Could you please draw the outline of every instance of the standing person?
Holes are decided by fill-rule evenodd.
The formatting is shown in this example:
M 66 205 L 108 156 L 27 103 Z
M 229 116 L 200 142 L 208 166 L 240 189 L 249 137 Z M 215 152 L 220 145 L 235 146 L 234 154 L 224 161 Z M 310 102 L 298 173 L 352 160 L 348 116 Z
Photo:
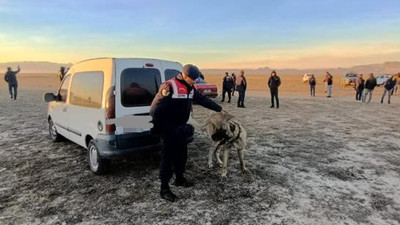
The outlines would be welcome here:
M 366 102 L 366 99 L 369 94 L 369 97 L 367 102 L 368 104 L 371 100 L 374 88 L 377 86 L 377 81 L 373 74 L 374 73 L 370 73 L 368 78 L 365 83 L 364 94 L 363 92 L 362 102 Z
M 58 72 L 58 77 L 60 81 L 60 83 L 63 79 L 65 75 L 65 67 L 60 67 L 59 74 Z
M 11 98 L 12 99 L 16 100 L 17 97 L 17 93 L 18 83 L 16 75 L 20 72 L 20 68 L 18 64 L 18 68 L 16 71 L 12 71 L 11 68 L 12 67 L 7 67 L 7 71 L 5 74 L 4 78 L 6 82 L 7 82 L 9 87 L 9 91 Z
M 197 91 L 193 86 L 196 80 L 200 75 L 199 69 L 193 65 L 189 64 L 184 66 L 182 72 L 175 77 L 167 81 L 161 85 L 159 91 L 154 98 L 151 105 L 150 112 L 154 126 L 152 130 L 153 133 L 160 135 L 163 146 L 162 149 L 162 155 L 160 169 L 161 189 L 160 194 L 161 198 L 173 202 L 177 200 L 177 196 L 170 190 L 169 182 L 175 172 L 175 180 L 174 185 L 178 186 L 187 187 L 194 185 L 184 177 L 184 173 L 187 159 L 187 138 L 193 135 L 193 127 L 187 123 L 192 107 L 193 101 L 206 108 L 219 112 L 223 109 L 220 106 Z
M 235 85 L 236 81 L 236 76 L 233 72 L 231 77 L 232 79 L 232 96 L 234 96 L 235 91 L 236 87 L 236 83 Z
M 315 92 L 316 80 L 314 75 L 311 75 L 310 80 L 309 78 L 310 92 L 311 96 L 315 97 Z
M 361 101 L 362 95 L 364 88 L 364 82 L 365 82 L 363 78 L 363 74 L 359 74 L 357 80 L 356 78 L 354 89 L 355 87 L 356 95 L 356 101 Z
M 270 108 L 274 108 L 274 97 L 276 101 L 276 107 L 278 110 L 279 106 L 278 89 L 281 83 L 279 76 L 277 76 L 276 71 L 272 71 L 270 77 L 268 81 L 268 85 L 270 89 L 271 99 L 271 104 Z
M 240 73 L 239 78 L 238 76 L 235 83 L 236 85 L 236 90 L 238 91 L 239 95 L 238 100 L 237 107 L 241 108 L 245 108 L 244 103 L 245 94 L 247 87 L 247 83 L 246 79 L 244 75 L 244 70 L 241 70 Z
M 228 73 L 227 71 L 225 74 L 225 77 L 223 79 L 223 91 L 222 98 L 221 102 L 224 102 L 225 100 L 225 95 L 227 92 L 228 96 L 228 103 L 232 102 L 231 101 L 232 82 L 231 78 Z
M 392 76 L 385 81 L 384 86 L 384 91 L 381 99 L 381 103 L 383 103 L 384 98 L 387 92 L 388 96 L 388 104 L 390 104 L 390 99 L 392 91 L 396 84 L 396 81 L 394 75 Z
M 323 82 L 326 82 L 327 93 L 327 97 L 330 98 L 332 95 L 332 91 L 333 79 L 332 75 L 328 72 L 326 72 L 326 74 L 325 78 Z

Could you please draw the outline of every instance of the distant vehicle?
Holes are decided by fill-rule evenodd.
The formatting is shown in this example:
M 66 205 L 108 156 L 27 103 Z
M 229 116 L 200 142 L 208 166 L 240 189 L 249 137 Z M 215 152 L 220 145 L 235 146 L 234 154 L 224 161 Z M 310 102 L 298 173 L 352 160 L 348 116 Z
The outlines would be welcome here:
M 387 79 L 391 77 L 393 75 L 387 74 L 383 74 L 379 75 L 375 76 L 375 77 L 377 81 L 377 86 L 383 85 Z
M 210 98 L 214 98 L 217 97 L 218 93 L 217 89 L 217 85 L 213 84 L 209 84 L 205 82 L 202 78 L 199 77 L 194 85 L 194 86 L 196 89 L 197 90 L 205 96 Z
M 217 97 L 218 94 L 217 85 L 211 84 L 209 84 L 206 82 L 200 77 L 198 78 L 197 78 L 196 82 L 194 85 L 194 86 L 199 92 L 205 96 L 210 98 L 214 98 Z M 165 79 L 166 81 L 175 77 L 180 73 L 180 71 L 176 71 L 172 72 L 172 71 L 166 75 Z
M 64 137 L 87 149 L 90 169 L 96 174 L 104 174 L 110 169 L 111 159 L 127 157 L 142 152 L 158 149 L 161 145 L 160 138 L 152 135 L 150 131 L 152 125 L 148 123 L 151 119 L 149 113 L 151 103 L 158 90 L 161 83 L 181 72 L 183 66 L 177 62 L 153 59 L 133 58 L 99 58 L 86 60 L 73 65 L 62 80 L 60 87 L 56 94 L 46 93 L 44 97 L 45 101 L 49 103 L 47 118 L 50 136 L 53 142 L 57 142 Z M 194 137 L 190 137 L 187 141 L 191 141 Z
M 354 72 L 351 72 L 347 73 L 342 76 L 341 85 L 343 87 L 349 86 L 350 85 L 354 85 L 357 78 L 358 78 L 358 74 Z
M 311 78 L 311 76 L 315 75 L 311 73 L 307 73 L 305 74 L 304 74 L 303 78 L 303 82 L 306 83 L 308 83 L 310 78 Z

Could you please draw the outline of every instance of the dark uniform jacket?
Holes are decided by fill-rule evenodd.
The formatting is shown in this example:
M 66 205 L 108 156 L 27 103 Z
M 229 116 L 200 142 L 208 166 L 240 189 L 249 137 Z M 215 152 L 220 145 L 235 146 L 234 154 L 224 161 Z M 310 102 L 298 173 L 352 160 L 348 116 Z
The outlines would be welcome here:
M 356 79 L 355 85 L 355 89 L 359 91 L 362 91 L 363 90 L 365 86 L 364 87 L 365 82 L 364 79 L 363 79 L 359 77 L 359 78 Z
M 278 89 L 279 85 L 280 87 L 281 82 L 279 77 L 277 76 L 270 76 L 269 80 L 268 81 L 268 85 L 270 89 Z
M 8 82 L 9 85 L 16 85 L 18 84 L 17 80 L 16 75 L 19 71 L 7 71 L 4 78 L 6 82 Z
M 228 76 L 225 76 L 223 79 L 223 89 L 226 90 L 231 90 L 233 85 L 232 78 Z
M 385 89 L 390 90 L 394 88 L 396 84 L 396 80 L 392 77 L 388 79 L 387 79 L 384 85 Z
M 368 78 L 365 83 L 365 88 L 369 90 L 373 90 L 377 85 L 377 81 L 376 78 L 372 77 L 370 78 Z
M 309 84 L 313 86 L 316 85 L 316 79 L 314 78 L 310 78 L 309 80 Z
M 164 124 L 179 125 L 185 125 L 189 118 L 192 107 L 192 101 L 193 101 L 204 107 L 218 112 L 222 110 L 221 106 L 204 96 L 200 93 L 193 87 L 189 85 L 183 80 L 177 79 L 176 77 L 170 80 L 169 80 L 161 85 L 159 91 L 156 95 L 152 102 L 151 106 L 150 113 L 153 119 L 154 128 L 158 127 L 166 125 Z

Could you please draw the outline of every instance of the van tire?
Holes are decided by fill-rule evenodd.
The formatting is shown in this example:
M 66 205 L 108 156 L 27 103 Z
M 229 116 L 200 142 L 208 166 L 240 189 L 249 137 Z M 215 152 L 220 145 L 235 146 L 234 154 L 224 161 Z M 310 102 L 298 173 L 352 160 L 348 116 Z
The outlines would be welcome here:
M 52 141 L 53 142 L 60 142 L 63 138 L 63 136 L 62 136 L 58 133 L 54 123 L 50 117 L 48 121 L 49 129 L 49 134 Z
M 88 158 L 89 166 L 91 170 L 94 174 L 99 175 L 107 174 L 110 170 L 111 165 L 111 161 L 110 159 L 106 159 L 101 157 L 98 151 L 98 147 L 95 141 L 92 138 L 89 143 L 87 148 L 88 154 Z

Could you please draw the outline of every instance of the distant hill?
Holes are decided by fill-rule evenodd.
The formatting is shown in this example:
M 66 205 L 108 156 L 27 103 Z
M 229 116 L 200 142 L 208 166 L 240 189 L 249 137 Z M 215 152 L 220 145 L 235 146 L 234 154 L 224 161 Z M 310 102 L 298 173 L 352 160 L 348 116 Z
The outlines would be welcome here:
M 293 68 L 281 69 L 276 69 L 278 75 L 287 74 L 302 74 L 306 73 L 323 74 L 328 71 L 332 74 L 341 74 L 352 71 L 366 74 L 371 72 L 377 74 L 381 73 L 385 73 L 392 74 L 400 72 L 400 62 L 395 61 L 393 62 L 387 62 L 380 64 L 358 65 L 347 68 L 328 68 L 306 69 L 297 69 Z M 20 62 L 16 62 L 0 63 L 0 75 L 3 71 L 5 72 L 7 67 L 11 66 L 13 70 L 16 70 L 17 66 L 20 65 L 22 73 L 58 73 L 60 66 L 69 67 L 73 64 L 62 63 L 58 63 L 41 61 L 37 62 L 33 61 L 24 61 Z M 241 68 L 237 69 L 201 69 L 204 74 L 209 75 L 222 75 L 226 72 L 238 74 Z M 245 69 L 245 74 L 259 75 L 263 75 L 270 74 L 273 69 L 268 67 L 262 67 L 264 68 L 252 69 Z
M 71 66 L 72 64 L 61 63 L 57 63 L 41 61 L 24 61 L 20 62 L 14 62 L 0 63 L 0 74 L 6 71 L 8 66 L 12 68 L 12 70 L 16 70 L 18 65 L 19 65 L 21 69 L 21 73 L 58 73 L 59 70 L 61 66 L 63 66 L 67 68 Z
M 354 66 L 347 68 L 328 68 L 306 69 L 290 69 L 292 68 L 284 69 L 276 69 L 277 73 L 281 75 L 284 74 L 302 74 L 306 73 L 323 74 L 328 71 L 332 74 L 341 74 L 352 71 L 354 72 L 368 74 L 366 73 L 371 73 L 378 74 L 383 73 L 394 74 L 400 72 L 400 62 L 384 62 L 386 63 L 378 64 L 360 65 Z M 202 69 L 202 73 L 209 75 L 222 75 L 226 72 L 238 74 L 241 69 Z M 244 69 L 245 74 L 260 75 L 265 75 L 271 73 L 273 69 L 267 67 L 262 68 L 254 69 Z

